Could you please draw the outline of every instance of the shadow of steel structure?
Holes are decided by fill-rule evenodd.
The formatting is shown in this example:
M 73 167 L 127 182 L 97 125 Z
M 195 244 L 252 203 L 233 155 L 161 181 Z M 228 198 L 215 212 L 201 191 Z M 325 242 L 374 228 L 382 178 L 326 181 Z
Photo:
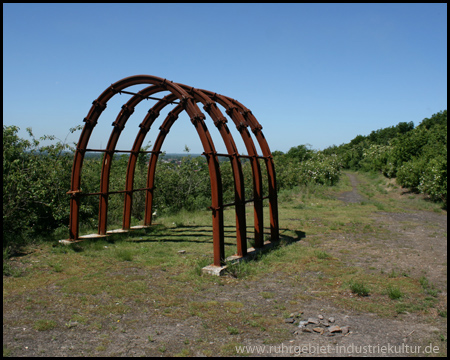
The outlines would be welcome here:
M 203 154 L 206 158 L 210 176 L 212 210 L 214 266 L 222 266 L 225 260 L 224 247 L 224 228 L 223 209 L 228 206 L 234 206 L 236 215 L 236 228 L 237 256 L 244 258 L 247 254 L 245 203 L 254 202 L 254 216 L 255 248 L 264 248 L 263 219 L 263 200 L 268 198 L 269 202 L 271 242 L 279 240 L 279 230 L 275 171 L 273 159 L 260 125 L 250 110 L 234 99 L 210 91 L 198 89 L 151 75 L 135 75 L 118 81 L 111 85 L 95 100 L 87 116 L 84 120 L 85 124 L 79 139 L 74 157 L 71 179 L 70 204 L 69 242 L 78 241 L 88 237 L 105 236 L 109 233 L 127 231 L 137 227 L 130 227 L 133 192 L 146 191 L 146 202 L 143 228 L 152 224 L 152 208 L 156 165 L 165 138 L 181 112 L 186 111 L 196 129 L 204 150 Z M 113 127 L 106 149 L 89 149 L 88 144 L 90 136 L 109 100 L 117 94 L 133 95 L 123 106 L 112 125 Z M 89 151 L 104 152 L 100 183 L 100 191 L 95 193 L 83 193 L 80 187 L 84 154 Z M 116 145 L 124 126 L 138 104 L 145 99 L 157 100 L 139 125 L 139 130 L 131 150 L 116 150 Z M 79 236 L 79 217 L 80 201 L 83 196 L 99 196 L 98 234 Z M 109 191 L 109 179 L 113 155 L 118 152 L 130 154 L 127 167 L 125 189 L 118 191 Z M 107 231 L 108 195 L 124 193 L 123 226 L 120 230 Z M 227 204 L 223 204 L 222 185 L 218 156 L 225 156 L 230 159 L 234 180 L 235 202 Z M 148 132 L 160 113 L 169 104 L 176 105 L 168 114 L 159 129 L 159 133 L 151 151 L 140 151 L 141 147 Z M 146 187 L 138 189 L 132 188 L 137 158 L 140 153 L 150 153 Z M 217 153 L 205 122 L 206 118 L 197 105 L 202 104 L 203 108 L 217 127 L 225 144 L 227 154 Z M 227 120 L 223 115 L 217 104 L 225 108 L 240 134 L 247 151 L 248 155 L 240 155 L 227 125 Z M 244 182 L 240 158 L 248 158 L 251 163 L 253 182 L 253 199 L 245 199 Z M 268 176 L 269 195 L 263 196 L 262 176 L 259 159 L 264 159 Z M 135 93 L 124 90 L 129 87 L 144 84 L 149 86 Z M 248 128 L 253 132 L 262 152 L 262 156 L 258 154 Z M 153 97 L 157 92 L 171 92 L 162 98 Z

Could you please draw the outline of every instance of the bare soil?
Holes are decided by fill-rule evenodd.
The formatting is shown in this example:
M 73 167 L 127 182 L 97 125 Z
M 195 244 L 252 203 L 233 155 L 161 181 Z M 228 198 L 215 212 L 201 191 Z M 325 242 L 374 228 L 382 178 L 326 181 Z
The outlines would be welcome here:
M 227 286 L 216 282 L 209 290 L 196 294 L 197 298 L 188 301 L 233 301 L 245 304 L 245 311 L 270 315 L 275 305 L 283 305 L 287 312 L 302 311 L 302 319 L 320 316 L 335 318 L 335 324 L 350 327 L 350 333 L 327 336 L 316 333 L 302 333 L 295 324 L 284 323 L 284 319 L 279 320 L 281 328 L 290 333 L 288 340 L 278 341 L 269 338 L 268 332 L 258 327 L 249 327 L 245 333 L 216 335 L 207 328 L 202 318 L 194 315 L 181 320 L 143 304 L 115 318 L 117 329 L 106 326 L 88 330 L 82 323 L 58 327 L 45 331 L 38 331 L 33 328 L 31 320 L 26 326 L 22 320 L 24 310 L 9 304 L 4 308 L 3 343 L 12 356 L 44 356 L 49 357 L 72 356 L 216 356 L 225 345 L 265 346 L 263 353 L 245 354 L 252 356 L 395 356 L 447 356 L 447 318 L 434 313 L 420 314 L 404 313 L 392 318 L 336 307 L 331 299 L 308 293 L 308 301 L 293 305 L 293 296 L 300 291 L 285 279 L 286 275 L 281 273 L 269 273 L 261 280 L 255 281 L 251 280 L 239 281 L 232 278 L 226 280 Z M 446 310 L 447 294 L 447 219 L 445 215 L 424 211 L 410 211 L 403 213 L 386 212 L 377 212 L 374 218 L 377 225 L 388 230 L 391 235 L 383 239 L 374 239 L 380 243 L 369 247 L 354 236 L 346 235 L 345 241 L 336 241 L 329 251 L 336 255 L 341 250 L 360 247 L 363 251 L 348 256 L 347 261 L 353 265 L 389 272 L 393 270 L 406 272 L 409 276 L 418 278 L 423 275 L 439 290 L 438 298 Z M 364 201 L 365 197 L 357 192 L 358 180 L 355 175 L 349 174 L 353 190 L 338 196 L 344 205 Z M 165 273 L 157 272 L 151 275 L 153 283 Z M 64 312 L 57 304 L 50 304 L 51 311 Z M 45 292 L 59 290 L 50 286 L 40 291 Z M 266 298 L 259 295 L 263 292 L 274 295 Z M 130 267 L 128 271 L 143 271 Z M 197 339 L 204 339 L 200 347 Z M 299 242 L 299 246 L 309 246 L 305 243 Z

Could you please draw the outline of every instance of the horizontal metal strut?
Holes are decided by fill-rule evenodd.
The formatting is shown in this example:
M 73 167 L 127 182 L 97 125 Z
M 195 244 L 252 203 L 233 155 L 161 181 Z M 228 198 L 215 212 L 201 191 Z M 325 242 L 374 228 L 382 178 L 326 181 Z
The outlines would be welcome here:
M 135 151 L 129 150 L 116 150 L 98 149 L 84 149 L 81 151 L 88 152 L 105 152 L 124 153 L 134 153 Z M 158 154 L 163 153 L 160 151 L 137 151 L 135 152 L 138 153 L 153 153 Z
M 82 196 L 101 195 L 107 195 L 114 194 L 127 193 L 131 192 L 144 191 L 148 190 L 152 191 L 157 187 L 148 187 L 146 188 L 135 189 L 129 190 L 120 190 L 116 191 L 100 192 L 90 193 L 76 192 L 77 196 Z M 67 192 L 70 193 L 74 193 L 72 192 Z
M 119 94 L 125 93 L 123 94 L 136 95 L 141 96 L 142 98 L 154 100 L 161 100 L 167 102 L 171 104 L 180 104 L 179 102 L 171 101 L 165 99 L 148 96 L 145 96 L 140 94 L 127 91 L 121 90 L 120 89 Z
M 214 155 L 222 157 L 231 157 L 229 158 L 236 156 L 239 158 L 252 158 L 263 159 L 267 159 L 271 157 L 266 156 L 262 156 L 244 155 L 229 154 L 221 153 L 215 153 Z M 207 155 L 209 154 L 203 153 L 201 154 L 203 155 Z
M 223 204 L 222 207 L 225 207 L 232 206 L 236 205 L 236 202 L 232 202 L 232 203 Z M 257 199 L 253 198 L 252 199 L 244 200 L 243 203 L 248 203 L 253 202 Z M 269 196 L 265 196 L 260 199 L 262 200 L 269 199 Z

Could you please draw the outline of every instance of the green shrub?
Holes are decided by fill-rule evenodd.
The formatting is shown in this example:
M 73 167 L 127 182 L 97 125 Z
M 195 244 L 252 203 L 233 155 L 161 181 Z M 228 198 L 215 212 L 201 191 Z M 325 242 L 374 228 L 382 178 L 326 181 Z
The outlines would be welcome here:
M 69 199 L 66 193 L 70 188 L 71 171 L 74 157 L 67 150 L 71 150 L 70 146 L 59 141 L 55 145 L 40 146 L 41 141 L 55 140 L 54 136 L 43 136 L 39 140 L 34 137 L 31 128 L 26 128 L 31 140 L 20 139 L 17 135 L 19 128 L 15 126 L 3 126 L 3 247 L 9 246 L 16 248 L 30 241 L 29 239 L 41 234 L 47 234 L 57 228 L 68 225 L 69 211 Z M 80 128 L 75 128 L 70 130 L 73 132 Z
M 349 284 L 350 290 L 354 293 L 360 296 L 368 296 L 370 292 L 370 289 L 366 286 L 364 282 L 353 281 L 352 279 Z
M 400 299 L 402 296 L 403 298 L 403 293 L 401 291 L 398 287 L 389 286 L 387 289 L 387 293 L 390 299 L 395 300 Z
M 288 156 L 280 154 L 274 157 L 276 171 L 277 173 L 277 182 L 278 190 L 285 189 L 291 189 L 300 185 L 317 184 L 329 186 L 333 186 L 339 181 L 341 165 L 340 160 L 336 154 L 327 155 L 322 152 L 309 151 L 307 159 L 308 160 L 300 161 L 296 158 L 289 158 Z
M 422 192 L 430 195 L 431 198 L 436 201 L 443 201 L 445 208 L 447 205 L 447 189 L 448 185 L 447 178 L 447 155 L 431 159 L 427 165 L 425 170 L 421 176 L 420 181 L 418 185 L 418 189 Z
M 415 158 L 405 163 L 398 169 L 397 174 L 397 183 L 403 187 L 408 188 L 414 191 L 418 191 L 418 188 L 420 184 L 423 173 L 424 174 L 426 167 L 426 159 L 422 158 Z

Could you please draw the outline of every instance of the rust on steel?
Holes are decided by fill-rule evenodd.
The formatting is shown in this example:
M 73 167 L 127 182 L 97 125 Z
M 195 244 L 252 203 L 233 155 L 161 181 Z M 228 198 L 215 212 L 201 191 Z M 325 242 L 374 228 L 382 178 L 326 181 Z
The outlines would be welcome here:
M 270 241 L 279 241 L 279 229 L 275 169 L 270 149 L 262 132 L 262 128 L 251 111 L 235 99 L 209 91 L 198 89 L 151 75 L 136 75 L 119 80 L 110 86 L 93 102 L 88 114 L 75 151 L 71 178 L 70 203 L 69 240 L 76 241 L 80 239 L 79 228 L 79 213 L 81 198 L 85 196 L 99 196 L 98 235 L 107 235 L 108 199 L 111 194 L 124 194 L 122 230 L 130 230 L 133 193 L 137 191 L 146 191 L 144 226 L 151 226 L 155 176 L 158 157 L 165 139 L 181 112 L 186 112 L 195 128 L 202 144 L 208 167 L 211 187 L 211 202 L 213 238 L 214 266 L 224 265 L 225 256 L 224 235 L 224 207 L 235 205 L 237 256 L 247 255 L 247 237 L 245 204 L 253 201 L 255 247 L 260 248 L 264 246 L 263 200 L 269 198 L 270 226 Z M 91 134 L 108 102 L 115 94 L 127 94 L 132 96 L 122 107 L 116 118 L 105 150 L 94 150 L 87 147 Z M 95 193 L 83 193 L 80 186 L 84 156 L 87 151 L 104 151 L 100 180 L 100 191 Z M 144 99 L 157 101 L 150 109 L 139 125 L 139 129 L 132 147 L 129 151 L 116 149 L 119 138 L 128 120 L 136 108 Z M 109 191 L 110 174 L 113 155 L 117 152 L 130 153 L 126 173 L 125 190 Z M 230 204 L 223 204 L 223 189 L 218 155 L 226 155 L 230 160 L 234 182 L 235 201 Z M 167 115 L 159 129 L 159 133 L 151 151 L 140 151 L 147 134 L 163 109 L 169 105 L 176 105 Z M 146 187 L 138 189 L 133 188 L 136 163 L 139 153 L 149 153 L 150 157 L 148 166 Z M 226 148 L 227 154 L 218 154 L 206 124 L 206 117 L 199 107 L 200 103 L 219 132 Z M 245 185 L 240 158 L 249 158 L 251 165 L 253 184 L 253 199 L 245 199 Z M 227 124 L 227 119 L 223 114 L 218 105 L 223 107 L 241 136 L 248 155 L 241 155 L 238 150 Z M 267 173 L 269 194 L 264 197 L 260 159 L 264 159 Z M 150 85 L 137 92 L 124 90 L 135 85 Z M 262 152 L 262 157 L 256 150 L 250 131 L 254 134 Z M 162 98 L 153 96 L 162 92 L 170 92 Z

